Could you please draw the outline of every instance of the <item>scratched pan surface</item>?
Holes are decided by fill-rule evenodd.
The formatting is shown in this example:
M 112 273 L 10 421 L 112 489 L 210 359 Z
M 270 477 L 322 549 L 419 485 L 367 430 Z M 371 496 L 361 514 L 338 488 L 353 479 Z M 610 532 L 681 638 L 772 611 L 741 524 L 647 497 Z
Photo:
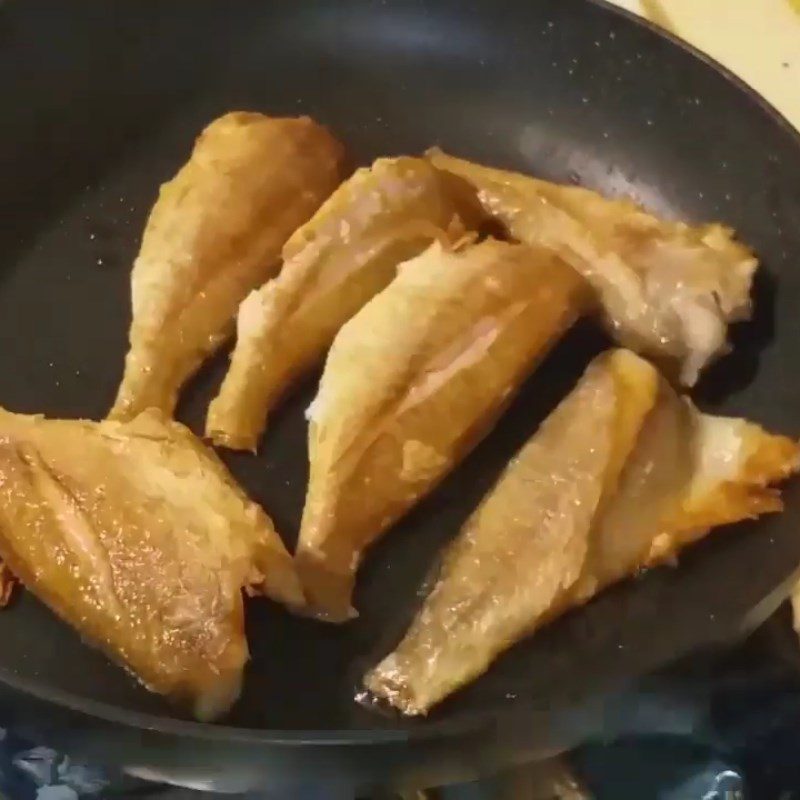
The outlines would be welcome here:
M 193 136 L 215 115 L 234 108 L 310 114 L 334 128 L 359 163 L 381 154 L 414 153 L 436 142 L 454 153 L 635 198 L 661 214 L 696 220 L 721 219 L 735 226 L 763 257 L 755 320 L 735 331 L 735 353 L 707 373 L 697 394 L 704 408 L 749 416 L 792 435 L 800 434 L 800 381 L 796 368 L 800 326 L 800 142 L 784 121 L 720 69 L 622 14 L 583 0 L 388 2 L 85 2 L 78 4 L 29 0 L 0 6 L 0 402 L 11 410 L 99 418 L 109 406 L 120 372 L 129 316 L 128 273 L 156 187 L 187 157 Z M 415 604 L 417 591 L 441 544 L 451 537 L 498 471 L 605 342 L 595 329 L 577 328 L 530 381 L 492 435 L 455 474 L 372 551 L 356 594 L 362 618 L 348 627 L 329 627 L 291 617 L 266 603 L 250 603 L 248 622 L 253 657 L 243 697 L 222 725 L 206 727 L 181 718 L 83 643 L 27 594 L 0 618 L 0 719 L 94 759 L 201 777 L 238 789 L 304 779 L 366 784 L 451 779 L 567 745 L 583 733 L 581 704 L 690 650 L 737 635 L 776 607 L 800 559 L 800 488 L 788 487 L 785 515 L 719 532 L 686 555 L 678 569 L 662 569 L 613 590 L 512 651 L 486 676 L 423 721 L 407 722 L 368 711 L 351 702 L 359 672 L 389 647 Z M 276 415 L 260 456 L 227 457 L 235 474 L 272 515 L 291 546 L 299 521 L 306 477 L 304 408 L 314 393 L 313 381 Z M 180 417 L 196 427 L 224 367 L 224 355 L 205 369 L 186 393 Z

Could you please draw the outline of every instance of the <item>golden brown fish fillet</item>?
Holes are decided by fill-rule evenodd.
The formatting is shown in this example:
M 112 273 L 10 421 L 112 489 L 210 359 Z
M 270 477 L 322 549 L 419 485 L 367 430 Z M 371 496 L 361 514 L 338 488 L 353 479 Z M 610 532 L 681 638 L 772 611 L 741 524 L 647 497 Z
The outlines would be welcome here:
M 749 317 L 751 284 L 757 262 L 748 249 L 735 241 L 731 230 L 719 224 L 695 226 L 658 219 L 628 200 L 611 200 L 584 188 L 557 185 L 520 174 L 484 167 L 432 150 L 427 154 L 434 165 L 472 184 L 485 211 L 504 225 L 510 235 L 519 241 L 551 247 L 594 286 L 609 329 L 621 344 L 643 353 L 678 363 L 682 383 L 693 385 L 703 367 L 726 348 L 727 324 Z
M 791 598 L 791 602 L 793 614 L 793 626 L 796 633 L 800 634 L 800 583 L 796 583 L 792 591 Z
M 238 695 L 248 649 L 244 630 L 242 589 L 263 593 L 295 607 L 305 602 L 293 563 L 265 513 L 245 496 L 220 461 L 185 428 L 151 410 L 126 423 L 52 420 L 0 411 L 0 555 L 23 584 L 91 642 L 135 674 L 148 688 L 189 706 L 197 717 L 208 720 L 225 711 Z
M 328 199 L 310 221 L 292 236 L 284 248 L 284 265 L 279 275 L 249 295 L 240 308 L 237 324 L 237 341 L 227 375 L 207 414 L 206 433 L 216 444 L 253 451 L 266 424 L 266 415 L 290 385 L 322 359 L 341 326 L 394 278 L 398 264 L 420 253 L 433 241 L 456 242 L 464 233 L 459 211 L 449 195 L 447 178 L 424 159 L 403 157 L 377 160 L 370 168 L 360 169 Z M 477 207 L 473 209 L 473 220 L 480 218 Z
M 421 714 L 485 671 L 500 653 L 571 607 L 582 604 L 607 585 L 675 554 L 681 547 L 705 535 L 711 527 L 781 509 L 779 494 L 768 486 L 797 470 L 799 449 L 793 440 L 771 434 L 745 420 L 702 415 L 686 400 L 678 397 L 649 364 L 625 349 L 602 354 L 590 366 L 574 391 L 560 404 L 510 464 L 446 552 L 439 578 L 400 645 L 364 678 L 367 689 L 407 714 Z
M 341 180 L 342 147 L 324 128 L 308 118 L 273 119 L 256 113 L 232 112 L 212 122 L 198 138 L 190 159 L 170 182 L 164 184 L 146 225 L 141 247 L 132 272 L 132 320 L 124 375 L 110 418 L 128 420 L 147 407 L 156 407 L 171 415 L 181 386 L 232 332 L 237 308 L 246 295 L 278 271 L 281 249 L 291 233 L 311 216 Z
M 5 563 L 0 558 L 0 609 L 6 607 L 10 601 L 13 592 L 15 588 L 16 581 Z
M 578 275 L 548 251 L 490 240 L 451 252 L 438 243 L 400 267 L 398 277 L 341 329 L 329 354 L 317 397 L 309 410 L 310 478 L 296 557 L 307 595 L 321 617 L 340 622 L 354 614 L 350 602 L 354 577 L 363 551 L 388 527 L 434 487 L 489 430 L 525 377 L 584 307 L 586 287 Z

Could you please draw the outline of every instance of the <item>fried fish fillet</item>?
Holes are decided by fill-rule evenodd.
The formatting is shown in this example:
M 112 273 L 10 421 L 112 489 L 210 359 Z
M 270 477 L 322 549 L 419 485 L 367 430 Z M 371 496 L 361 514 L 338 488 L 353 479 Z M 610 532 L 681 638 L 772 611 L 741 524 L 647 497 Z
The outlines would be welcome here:
M 205 434 L 218 445 L 253 450 L 265 426 L 267 412 L 295 380 L 321 361 L 341 326 L 394 278 L 398 264 L 420 253 L 433 241 L 454 242 L 465 233 L 461 219 L 469 209 L 459 210 L 451 198 L 447 178 L 423 158 L 380 158 L 369 168 L 360 169 L 333 194 L 312 218 L 290 238 L 283 250 L 284 265 L 279 275 L 249 295 L 240 308 L 237 324 L 237 340 L 228 373 L 218 395 L 210 405 Z M 477 207 L 473 208 L 473 220 L 480 218 Z
M 0 558 L 0 610 L 9 604 L 16 582 L 6 564 Z
M 793 616 L 793 626 L 796 633 L 800 634 L 800 583 L 796 583 L 792 591 L 791 601 Z
M 752 279 L 757 263 L 751 252 L 733 239 L 733 231 L 719 224 L 694 226 L 659 219 L 627 200 L 611 200 L 584 188 L 557 185 L 520 174 L 484 167 L 432 150 L 427 154 L 434 165 L 471 183 L 487 213 L 503 224 L 511 236 L 519 241 L 551 247 L 590 282 L 595 289 L 609 330 L 622 345 L 661 360 L 677 363 L 682 383 L 693 386 L 704 365 L 726 349 L 727 324 L 749 317 Z
M 485 671 L 499 654 L 569 608 L 580 605 L 609 584 L 666 559 L 716 526 L 780 510 L 780 496 L 770 485 L 797 470 L 800 450 L 793 440 L 770 434 L 746 420 L 700 414 L 687 399 L 678 397 L 650 365 L 629 351 L 617 350 L 602 355 L 592 363 L 575 389 L 555 410 L 513 460 L 445 553 L 439 578 L 399 646 L 365 677 L 366 689 L 408 714 L 421 714 Z
M 110 418 L 126 421 L 150 406 L 171 415 L 181 386 L 232 332 L 237 308 L 246 295 L 278 271 L 281 248 L 294 230 L 308 219 L 341 181 L 343 148 L 327 131 L 309 118 L 271 118 L 255 113 L 235 112 L 215 120 L 199 136 L 190 159 L 170 182 L 164 184 L 146 225 L 141 247 L 132 272 L 132 320 L 124 374 Z
M 125 423 L 52 420 L 0 411 L 0 555 L 21 582 L 83 636 L 137 676 L 146 687 L 189 707 L 198 718 L 210 719 L 225 711 L 238 695 L 248 649 L 244 629 L 242 589 L 265 594 L 295 607 L 305 603 L 292 560 L 263 510 L 247 498 L 219 460 L 185 428 L 152 409 Z
M 310 603 L 323 618 L 338 622 L 354 615 L 350 600 L 354 578 L 363 551 L 446 475 L 489 430 L 519 385 L 584 307 L 587 289 L 581 278 L 550 251 L 489 240 L 450 251 L 437 242 L 419 256 L 401 265 L 396 279 L 341 328 L 329 354 L 317 396 L 309 410 L 310 476 L 296 558 Z

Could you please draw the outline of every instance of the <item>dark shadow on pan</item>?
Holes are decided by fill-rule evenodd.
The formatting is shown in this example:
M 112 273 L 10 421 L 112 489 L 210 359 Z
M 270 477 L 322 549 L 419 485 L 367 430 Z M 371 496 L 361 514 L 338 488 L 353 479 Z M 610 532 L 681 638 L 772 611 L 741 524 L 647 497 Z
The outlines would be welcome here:
M 706 369 L 693 393 L 693 397 L 700 407 L 709 410 L 719 407 L 728 397 L 737 393 L 752 383 L 758 372 L 759 361 L 762 351 L 772 343 L 775 335 L 775 303 L 777 284 L 774 276 L 766 266 L 760 266 L 755 276 L 753 292 L 754 304 L 753 315 L 750 320 L 732 326 L 729 330 L 729 339 L 731 354 L 722 357 Z

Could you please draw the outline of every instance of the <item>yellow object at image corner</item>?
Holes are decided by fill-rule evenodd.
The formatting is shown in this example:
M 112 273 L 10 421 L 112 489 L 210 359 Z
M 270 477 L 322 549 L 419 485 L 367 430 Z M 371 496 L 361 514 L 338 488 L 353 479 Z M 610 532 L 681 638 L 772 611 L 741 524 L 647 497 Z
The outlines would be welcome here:
M 676 36 L 681 37 L 731 70 L 782 113 L 791 124 L 800 130 L 800 0 L 611 0 L 617 5 L 642 16 Z

